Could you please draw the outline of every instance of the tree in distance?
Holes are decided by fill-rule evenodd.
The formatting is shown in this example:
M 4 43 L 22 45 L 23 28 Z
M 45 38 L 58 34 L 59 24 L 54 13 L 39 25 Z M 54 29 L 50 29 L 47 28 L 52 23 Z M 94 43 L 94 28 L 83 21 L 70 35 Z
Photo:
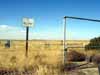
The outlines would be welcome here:
M 85 46 L 85 50 L 100 50 L 100 37 L 96 37 L 96 38 L 91 39 L 89 44 Z

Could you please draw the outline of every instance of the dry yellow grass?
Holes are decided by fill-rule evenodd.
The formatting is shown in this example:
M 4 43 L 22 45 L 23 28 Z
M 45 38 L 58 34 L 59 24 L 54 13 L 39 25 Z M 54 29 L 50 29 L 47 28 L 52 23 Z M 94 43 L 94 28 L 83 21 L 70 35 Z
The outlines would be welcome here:
M 29 41 L 29 47 L 28 54 L 28 58 L 25 57 L 25 41 L 12 41 L 11 43 L 11 47 L 9 48 L 5 48 L 4 45 L 5 41 L 2 41 L 1 45 L 0 46 L 0 65 L 3 66 L 7 67 L 12 66 L 12 67 L 14 66 L 13 62 L 11 62 L 12 57 L 17 57 L 13 60 L 16 60 L 15 63 L 17 66 L 18 67 L 20 67 L 26 64 L 26 62 L 28 66 L 29 65 L 38 63 L 42 64 L 40 63 L 46 64 L 50 64 L 61 63 L 62 59 L 62 51 L 63 47 L 61 44 L 61 46 L 54 44 L 56 45 L 50 45 L 49 46 L 48 41 L 44 42 L 40 41 Z
M 29 48 L 27 61 L 29 65 L 37 62 L 35 58 L 37 56 L 39 56 L 39 60 L 40 59 L 42 63 L 53 64 L 57 64 L 62 63 L 63 59 L 63 41 L 59 40 L 33 40 L 29 41 Z M 3 65 L 5 60 L 6 65 L 10 63 L 7 63 L 11 61 L 9 60 L 14 56 L 15 56 L 17 61 L 16 62 L 19 66 L 23 64 L 25 64 L 26 59 L 25 56 L 25 41 L 19 40 L 12 40 L 11 42 L 11 46 L 10 48 L 6 48 L 4 47 L 4 43 L 6 42 L 5 40 L 1 40 L 0 49 L 0 58 L 1 64 L 3 61 Z M 85 40 L 87 41 L 83 40 L 77 41 L 76 40 L 72 41 L 68 40 L 70 41 L 65 42 L 71 45 L 75 44 L 76 45 L 77 43 L 77 46 L 86 44 L 90 41 Z M 78 48 L 74 49 L 77 50 L 81 52 L 84 52 L 84 49 L 79 48 L 77 49 Z
M 41 40 L 37 41 L 39 40 L 35 40 L 33 41 L 29 41 L 29 45 L 28 58 L 25 57 L 25 41 L 11 41 L 11 47 L 9 48 L 5 48 L 4 45 L 5 41 L 1 41 L 2 43 L 0 45 L 0 67 L 11 68 L 17 68 L 22 70 L 24 66 L 28 66 L 32 65 L 33 67 L 36 66 L 34 67 L 38 66 L 39 69 L 38 69 L 40 74 L 36 74 L 39 75 L 45 75 L 44 73 L 48 73 L 46 75 L 62 75 L 59 72 L 59 68 L 61 64 L 62 66 L 63 58 L 63 42 L 61 41 L 56 41 L 58 40 L 52 41 L 47 41 Z M 76 49 L 78 48 L 74 49 L 77 50 L 81 52 L 85 52 L 84 49 Z M 69 42 L 73 43 L 72 41 Z M 89 42 L 84 41 L 87 43 Z M 80 43 L 80 41 L 77 42 Z M 83 40 L 82 42 L 84 42 Z M 52 74 L 53 73 L 55 74 Z

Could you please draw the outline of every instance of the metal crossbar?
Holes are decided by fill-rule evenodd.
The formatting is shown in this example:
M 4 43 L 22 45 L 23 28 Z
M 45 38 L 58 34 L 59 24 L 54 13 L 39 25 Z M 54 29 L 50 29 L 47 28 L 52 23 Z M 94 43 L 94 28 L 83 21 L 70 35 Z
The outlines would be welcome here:
M 74 19 L 85 20 L 89 21 L 100 22 L 100 20 L 94 19 L 83 18 L 77 17 L 66 16 L 63 18 L 69 18 Z
M 83 46 L 75 46 L 77 47 L 73 46 L 69 46 L 66 48 L 86 48 Z M 91 48 L 100 48 L 100 46 L 88 46 Z

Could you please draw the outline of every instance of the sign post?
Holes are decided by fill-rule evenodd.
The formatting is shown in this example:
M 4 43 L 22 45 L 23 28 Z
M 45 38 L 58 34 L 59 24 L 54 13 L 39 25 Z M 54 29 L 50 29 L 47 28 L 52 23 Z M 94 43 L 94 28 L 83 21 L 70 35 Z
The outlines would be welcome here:
M 34 22 L 33 19 L 27 18 L 23 18 L 23 24 L 26 28 L 26 49 L 25 56 L 28 57 L 28 42 L 29 38 L 28 40 L 29 34 L 29 27 L 32 27 Z
M 28 57 L 28 39 L 29 31 L 29 27 L 26 27 L 26 52 L 25 56 Z

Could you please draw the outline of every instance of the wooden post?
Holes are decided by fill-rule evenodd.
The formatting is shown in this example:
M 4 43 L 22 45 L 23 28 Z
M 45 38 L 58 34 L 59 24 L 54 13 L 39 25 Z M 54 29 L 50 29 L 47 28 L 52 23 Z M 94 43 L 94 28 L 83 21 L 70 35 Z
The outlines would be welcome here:
M 26 52 L 25 56 L 28 57 L 28 37 L 29 31 L 29 27 L 26 27 Z

